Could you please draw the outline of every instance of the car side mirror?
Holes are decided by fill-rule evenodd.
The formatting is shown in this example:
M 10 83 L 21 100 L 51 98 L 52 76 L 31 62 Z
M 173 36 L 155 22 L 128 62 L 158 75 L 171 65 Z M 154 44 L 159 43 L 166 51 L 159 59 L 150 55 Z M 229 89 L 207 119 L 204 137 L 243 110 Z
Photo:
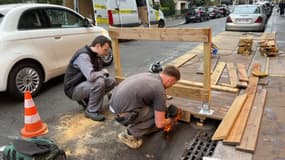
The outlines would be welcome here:
M 88 18 L 84 18 L 84 27 L 89 27 L 93 26 L 94 21 L 93 20 Z

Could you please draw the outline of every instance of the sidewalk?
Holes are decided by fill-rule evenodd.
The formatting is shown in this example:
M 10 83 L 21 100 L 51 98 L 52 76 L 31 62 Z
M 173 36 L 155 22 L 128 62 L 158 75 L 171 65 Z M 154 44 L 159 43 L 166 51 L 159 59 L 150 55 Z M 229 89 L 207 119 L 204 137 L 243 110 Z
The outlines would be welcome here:
M 156 134 L 146 139 L 142 148 L 138 150 L 131 150 L 123 144 L 117 141 L 117 134 L 125 129 L 113 120 L 113 115 L 108 110 L 107 106 L 105 106 L 105 112 L 106 120 L 104 123 L 100 122 L 95 122 L 85 118 L 83 112 L 70 115 L 64 115 L 56 122 L 52 121 L 50 126 L 56 126 L 50 128 L 51 133 L 55 133 L 51 137 L 66 151 L 69 159 L 91 159 L 114 160 L 118 159 L 129 160 L 143 160 L 147 159 L 152 160 L 156 159 L 158 160 L 179 159 L 185 147 L 186 142 L 190 142 L 195 134 L 200 129 L 206 130 L 211 129 L 213 125 L 207 126 L 208 123 L 202 128 L 197 127 L 194 123 L 188 124 L 181 123 L 176 126 L 175 133 L 171 133 L 166 136 L 161 133 Z M 270 82 L 269 85 L 264 87 L 268 90 L 268 94 L 261 128 L 259 134 L 257 149 L 254 155 L 249 155 L 255 160 L 262 160 L 285 159 L 285 150 L 285 100 L 282 99 L 285 97 L 285 70 L 283 69 L 285 65 L 285 58 L 282 54 L 279 56 L 270 58 L 270 74 L 274 73 L 274 76 L 269 75 Z M 217 36 L 222 41 L 216 44 L 224 49 L 224 53 L 221 48 L 219 55 L 223 55 L 223 60 L 230 62 L 238 61 L 234 58 L 238 56 L 234 50 L 229 44 L 236 45 L 241 33 L 235 32 L 222 33 Z M 277 32 L 277 42 L 279 46 L 280 53 L 284 53 L 285 49 L 285 31 L 282 30 L 285 24 L 285 17 L 279 17 L 275 11 L 268 23 L 269 26 L 265 32 Z M 191 68 L 195 74 L 200 63 L 191 63 L 180 70 L 191 72 Z M 198 54 L 202 51 L 197 47 L 196 52 L 194 50 L 190 52 L 193 52 Z M 242 57 L 239 61 L 244 63 L 246 57 Z M 227 155 L 231 157 L 224 160 L 238 158 L 231 155 Z M 185 19 L 178 19 L 173 23 L 181 22 Z M 227 38 L 235 39 L 237 41 L 229 41 Z M 261 56 L 257 52 L 255 56 Z M 246 157 L 240 157 L 240 159 L 246 159 Z M 166 25 L 172 25 L 170 23 Z

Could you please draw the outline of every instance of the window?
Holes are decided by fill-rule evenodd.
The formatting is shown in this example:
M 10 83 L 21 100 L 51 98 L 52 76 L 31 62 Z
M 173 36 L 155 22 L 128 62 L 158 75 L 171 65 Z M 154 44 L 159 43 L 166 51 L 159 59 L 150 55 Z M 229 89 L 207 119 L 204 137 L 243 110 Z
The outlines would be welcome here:
M 72 28 L 83 27 L 84 25 L 84 20 L 79 16 L 67 10 L 53 8 L 49 8 L 45 10 L 45 11 L 50 21 L 52 29 L 53 28 Z
M 2 21 L 2 20 L 4 17 L 4 15 L 0 14 L 0 25 Z
M 18 27 L 20 30 L 33 29 L 39 29 L 44 27 L 41 19 L 40 16 L 39 12 L 36 10 L 29 10 L 25 12 L 24 12 L 20 19 L 18 26 Z

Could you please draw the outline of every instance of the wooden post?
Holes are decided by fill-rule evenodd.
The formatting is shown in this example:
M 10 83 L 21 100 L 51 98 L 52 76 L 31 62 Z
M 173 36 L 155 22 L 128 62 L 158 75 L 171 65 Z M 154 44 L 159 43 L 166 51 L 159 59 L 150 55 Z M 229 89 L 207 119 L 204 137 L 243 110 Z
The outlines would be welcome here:
M 208 41 L 206 42 L 204 42 L 204 86 L 203 86 L 208 92 L 208 94 L 207 101 L 204 101 L 202 106 L 201 113 L 207 113 L 211 114 L 210 108 L 210 104 L 209 104 L 211 96 L 211 78 L 211 51 L 212 39 L 212 35 L 211 28 L 209 28 L 208 37 Z
M 115 62 L 115 70 L 116 76 L 124 77 L 123 76 L 121 68 L 120 54 L 120 50 L 119 46 L 118 39 L 112 39 L 112 44 L 113 54 Z

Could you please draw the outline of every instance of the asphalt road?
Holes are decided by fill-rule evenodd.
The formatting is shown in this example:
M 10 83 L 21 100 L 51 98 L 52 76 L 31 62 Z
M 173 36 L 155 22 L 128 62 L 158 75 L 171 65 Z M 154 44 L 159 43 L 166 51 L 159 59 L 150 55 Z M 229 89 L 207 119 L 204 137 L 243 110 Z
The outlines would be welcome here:
M 193 48 L 200 43 L 180 42 L 172 42 L 150 41 L 129 41 L 125 42 L 120 42 L 121 57 L 122 69 L 125 76 L 129 76 L 138 72 L 142 72 L 147 71 L 149 66 L 153 63 L 159 61 L 163 64 L 168 62 L 182 55 Z M 50 125 L 54 124 L 58 119 L 64 115 L 71 115 L 83 110 L 77 104 L 66 97 L 63 92 L 63 76 L 54 79 L 45 84 L 39 96 L 33 98 L 37 107 L 42 120 Z M 0 93 L 0 146 L 10 143 L 9 136 L 19 136 L 21 128 L 24 126 L 24 117 L 23 113 L 24 109 L 24 105 L 23 101 L 16 101 L 5 93 Z M 224 31 L 225 18 L 221 18 L 199 23 L 182 24 L 184 20 L 175 20 L 167 22 L 168 25 L 181 24 L 174 27 L 184 28 L 191 27 L 211 27 L 213 32 L 213 36 L 223 31 Z M 108 67 L 109 71 L 114 75 L 114 68 L 113 65 Z

